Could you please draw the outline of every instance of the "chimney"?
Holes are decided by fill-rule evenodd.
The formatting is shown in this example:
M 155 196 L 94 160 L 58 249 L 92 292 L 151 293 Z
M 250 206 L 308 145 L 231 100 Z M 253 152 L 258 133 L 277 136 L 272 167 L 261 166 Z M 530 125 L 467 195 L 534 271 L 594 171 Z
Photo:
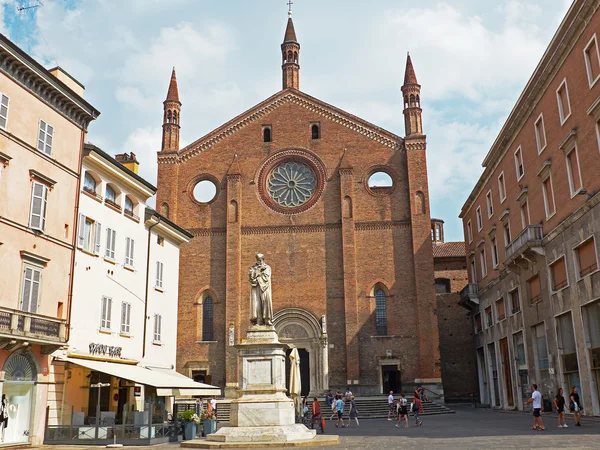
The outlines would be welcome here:
M 131 152 L 132 153 L 127 153 L 119 154 L 115 155 L 115 159 L 125 167 L 130 170 L 136 174 L 138 174 L 139 161 L 138 163 L 135 153 Z
M 78 95 L 81 97 L 83 97 L 85 89 L 84 85 L 78 81 L 63 69 L 58 66 L 48 70 L 50 74 L 51 74 L 71 89 Z

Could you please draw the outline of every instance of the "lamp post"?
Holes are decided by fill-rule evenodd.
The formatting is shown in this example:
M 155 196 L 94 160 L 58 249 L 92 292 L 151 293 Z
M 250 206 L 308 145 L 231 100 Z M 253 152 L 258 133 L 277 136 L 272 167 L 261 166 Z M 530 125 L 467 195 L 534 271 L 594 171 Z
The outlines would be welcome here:
M 99 383 L 90 384 L 90 388 L 98 388 L 97 404 L 96 409 L 96 439 L 98 439 L 98 428 L 100 424 L 100 406 L 101 388 L 104 387 L 109 387 L 111 383 L 105 383 L 97 382 Z

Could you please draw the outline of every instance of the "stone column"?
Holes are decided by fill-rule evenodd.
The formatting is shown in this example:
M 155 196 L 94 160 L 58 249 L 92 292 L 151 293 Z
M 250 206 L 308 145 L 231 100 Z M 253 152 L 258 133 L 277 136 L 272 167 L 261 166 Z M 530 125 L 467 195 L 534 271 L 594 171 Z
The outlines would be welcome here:
M 359 349 L 357 336 L 358 332 L 358 308 L 357 301 L 356 266 L 355 227 L 353 213 L 353 187 L 354 181 L 352 168 L 341 168 L 339 172 L 340 176 L 340 188 L 342 212 L 342 249 L 344 276 L 345 337 L 346 341 L 346 374 L 348 385 L 359 379 Z
M 241 199 L 242 195 L 241 176 L 237 169 L 227 175 L 227 206 L 228 210 L 226 240 L 226 289 L 224 334 L 227 338 L 225 344 L 225 360 L 226 376 L 225 397 L 237 397 L 238 383 L 238 362 L 237 353 L 234 347 L 229 345 L 230 328 L 233 323 L 235 344 L 239 342 L 240 323 L 241 287 Z

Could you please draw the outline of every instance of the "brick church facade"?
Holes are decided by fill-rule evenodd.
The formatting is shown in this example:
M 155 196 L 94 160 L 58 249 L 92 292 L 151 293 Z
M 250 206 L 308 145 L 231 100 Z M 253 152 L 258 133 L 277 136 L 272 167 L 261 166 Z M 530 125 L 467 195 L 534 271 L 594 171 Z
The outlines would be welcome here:
M 263 253 L 272 270 L 274 323 L 281 340 L 300 349 L 303 392 L 314 394 L 350 385 L 355 394 L 376 394 L 392 389 L 409 391 L 416 382 L 441 390 L 440 358 L 426 160 L 426 139 L 422 128 L 419 84 L 409 55 L 401 91 L 404 101 L 405 137 L 398 136 L 300 91 L 300 49 L 290 14 L 281 51 L 284 89 L 184 148 L 179 147 L 181 105 L 174 71 L 165 102 L 162 149 L 158 155 L 158 188 L 157 209 L 194 234 L 192 242 L 181 250 L 177 370 L 196 379 L 225 387 L 226 396 L 236 395 L 239 368 L 234 345 L 244 340 L 249 323 L 249 297 L 248 268 L 254 263 L 256 253 Z

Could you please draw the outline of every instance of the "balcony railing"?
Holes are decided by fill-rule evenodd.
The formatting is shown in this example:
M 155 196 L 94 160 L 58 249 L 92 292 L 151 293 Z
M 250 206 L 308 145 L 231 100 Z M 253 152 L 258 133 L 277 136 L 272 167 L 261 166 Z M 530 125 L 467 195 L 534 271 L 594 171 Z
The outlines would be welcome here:
M 107 198 L 105 198 L 105 204 L 110 206 L 115 209 L 119 211 L 119 212 L 123 210 L 122 209 L 120 205 L 113 201 Z
M 134 214 L 133 210 L 127 209 L 125 209 L 124 212 L 125 215 L 137 221 L 141 220 L 140 219 L 140 217 Z
M 473 305 L 479 305 L 478 285 L 475 283 L 468 283 L 460 292 L 460 304 L 464 307 L 469 308 Z
M 514 240 L 510 242 L 508 246 L 506 246 L 505 251 L 506 259 L 509 260 L 513 255 L 517 255 L 523 252 L 525 249 L 535 247 L 541 247 L 541 242 L 543 238 L 543 234 L 542 225 L 530 225 L 523 230 L 520 234 L 516 236 Z
M 7 339 L 13 339 L 19 337 L 36 340 L 43 344 L 49 344 L 56 343 L 61 344 L 65 342 L 66 320 L 44 316 L 24 311 L 0 307 L 0 341 Z

